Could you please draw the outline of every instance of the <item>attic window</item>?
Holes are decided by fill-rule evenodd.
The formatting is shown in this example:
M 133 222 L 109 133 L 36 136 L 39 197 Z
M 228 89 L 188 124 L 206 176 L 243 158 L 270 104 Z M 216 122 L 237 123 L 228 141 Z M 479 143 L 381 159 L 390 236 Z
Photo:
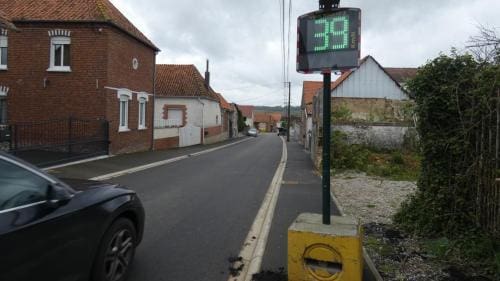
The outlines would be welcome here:
M 7 30 L 3 29 L 1 29 L 0 36 L 0 70 L 6 70 L 7 68 L 8 48 L 8 43 Z
M 49 31 L 49 36 L 51 36 L 50 51 L 50 66 L 48 71 L 65 72 L 71 72 L 70 61 L 70 53 L 71 37 L 70 39 L 71 31 L 57 29 L 55 30 Z

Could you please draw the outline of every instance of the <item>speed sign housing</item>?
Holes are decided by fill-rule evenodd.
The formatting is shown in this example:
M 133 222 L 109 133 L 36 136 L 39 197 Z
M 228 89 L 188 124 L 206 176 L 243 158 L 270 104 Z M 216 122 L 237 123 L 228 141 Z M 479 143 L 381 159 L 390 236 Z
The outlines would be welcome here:
M 358 8 L 336 8 L 338 9 L 324 10 L 317 11 L 303 15 L 298 18 L 298 42 L 297 71 L 303 73 L 308 73 L 351 69 L 359 66 L 360 50 L 361 16 L 361 10 Z

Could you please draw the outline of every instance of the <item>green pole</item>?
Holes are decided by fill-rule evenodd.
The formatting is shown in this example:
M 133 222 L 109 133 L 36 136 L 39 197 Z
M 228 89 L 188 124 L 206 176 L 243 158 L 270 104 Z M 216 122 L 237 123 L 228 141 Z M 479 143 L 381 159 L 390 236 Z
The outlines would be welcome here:
M 330 165 L 331 121 L 331 73 L 324 72 L 323 75 L 323 158 L 322 156 L 323 162 L 322 166 L 323 170 L 322 172 L 323 204 L 323 224 L 330 225 L 330 219 L 331 213 L 330 206 L 331 202 L 330 187 Z

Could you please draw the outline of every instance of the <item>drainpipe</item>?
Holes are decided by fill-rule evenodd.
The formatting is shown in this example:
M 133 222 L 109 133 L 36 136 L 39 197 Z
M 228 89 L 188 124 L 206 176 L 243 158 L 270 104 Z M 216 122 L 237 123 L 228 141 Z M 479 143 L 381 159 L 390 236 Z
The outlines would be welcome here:
M 151 150 L 154 151 L 155 149 L 154 130 L 155 132 L 155 121 L 156 95 L 156 57 L 158 53 L 159 52 L 155 52 L 154 62 L 153 81 L 153 104 L 152 109 L 153 107 L 152 114 L 152 126 L 151 124 L 152 129 L 152 133 Z
M 206 144 L 205 143 L 205 139 L 204 134 L 205 136 L 204 129 L 205 129 L 204 122 L 204 105 L 206 105 L 202 102 L 200 97 L 199 96 L 197 100 L 202 106 L 202 145 Z

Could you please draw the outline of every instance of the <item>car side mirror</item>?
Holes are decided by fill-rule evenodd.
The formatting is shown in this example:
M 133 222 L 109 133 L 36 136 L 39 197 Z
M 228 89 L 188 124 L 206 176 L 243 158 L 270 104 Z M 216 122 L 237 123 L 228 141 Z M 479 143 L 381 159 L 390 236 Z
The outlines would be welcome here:
M 49 185 L 48 195 L 47 197 L 47 201 L 50 207 L 55 208 L 65 205 L 72 199 L 73 195 L 70 191 L 63 186 L 57 183 L 54 183 Z

